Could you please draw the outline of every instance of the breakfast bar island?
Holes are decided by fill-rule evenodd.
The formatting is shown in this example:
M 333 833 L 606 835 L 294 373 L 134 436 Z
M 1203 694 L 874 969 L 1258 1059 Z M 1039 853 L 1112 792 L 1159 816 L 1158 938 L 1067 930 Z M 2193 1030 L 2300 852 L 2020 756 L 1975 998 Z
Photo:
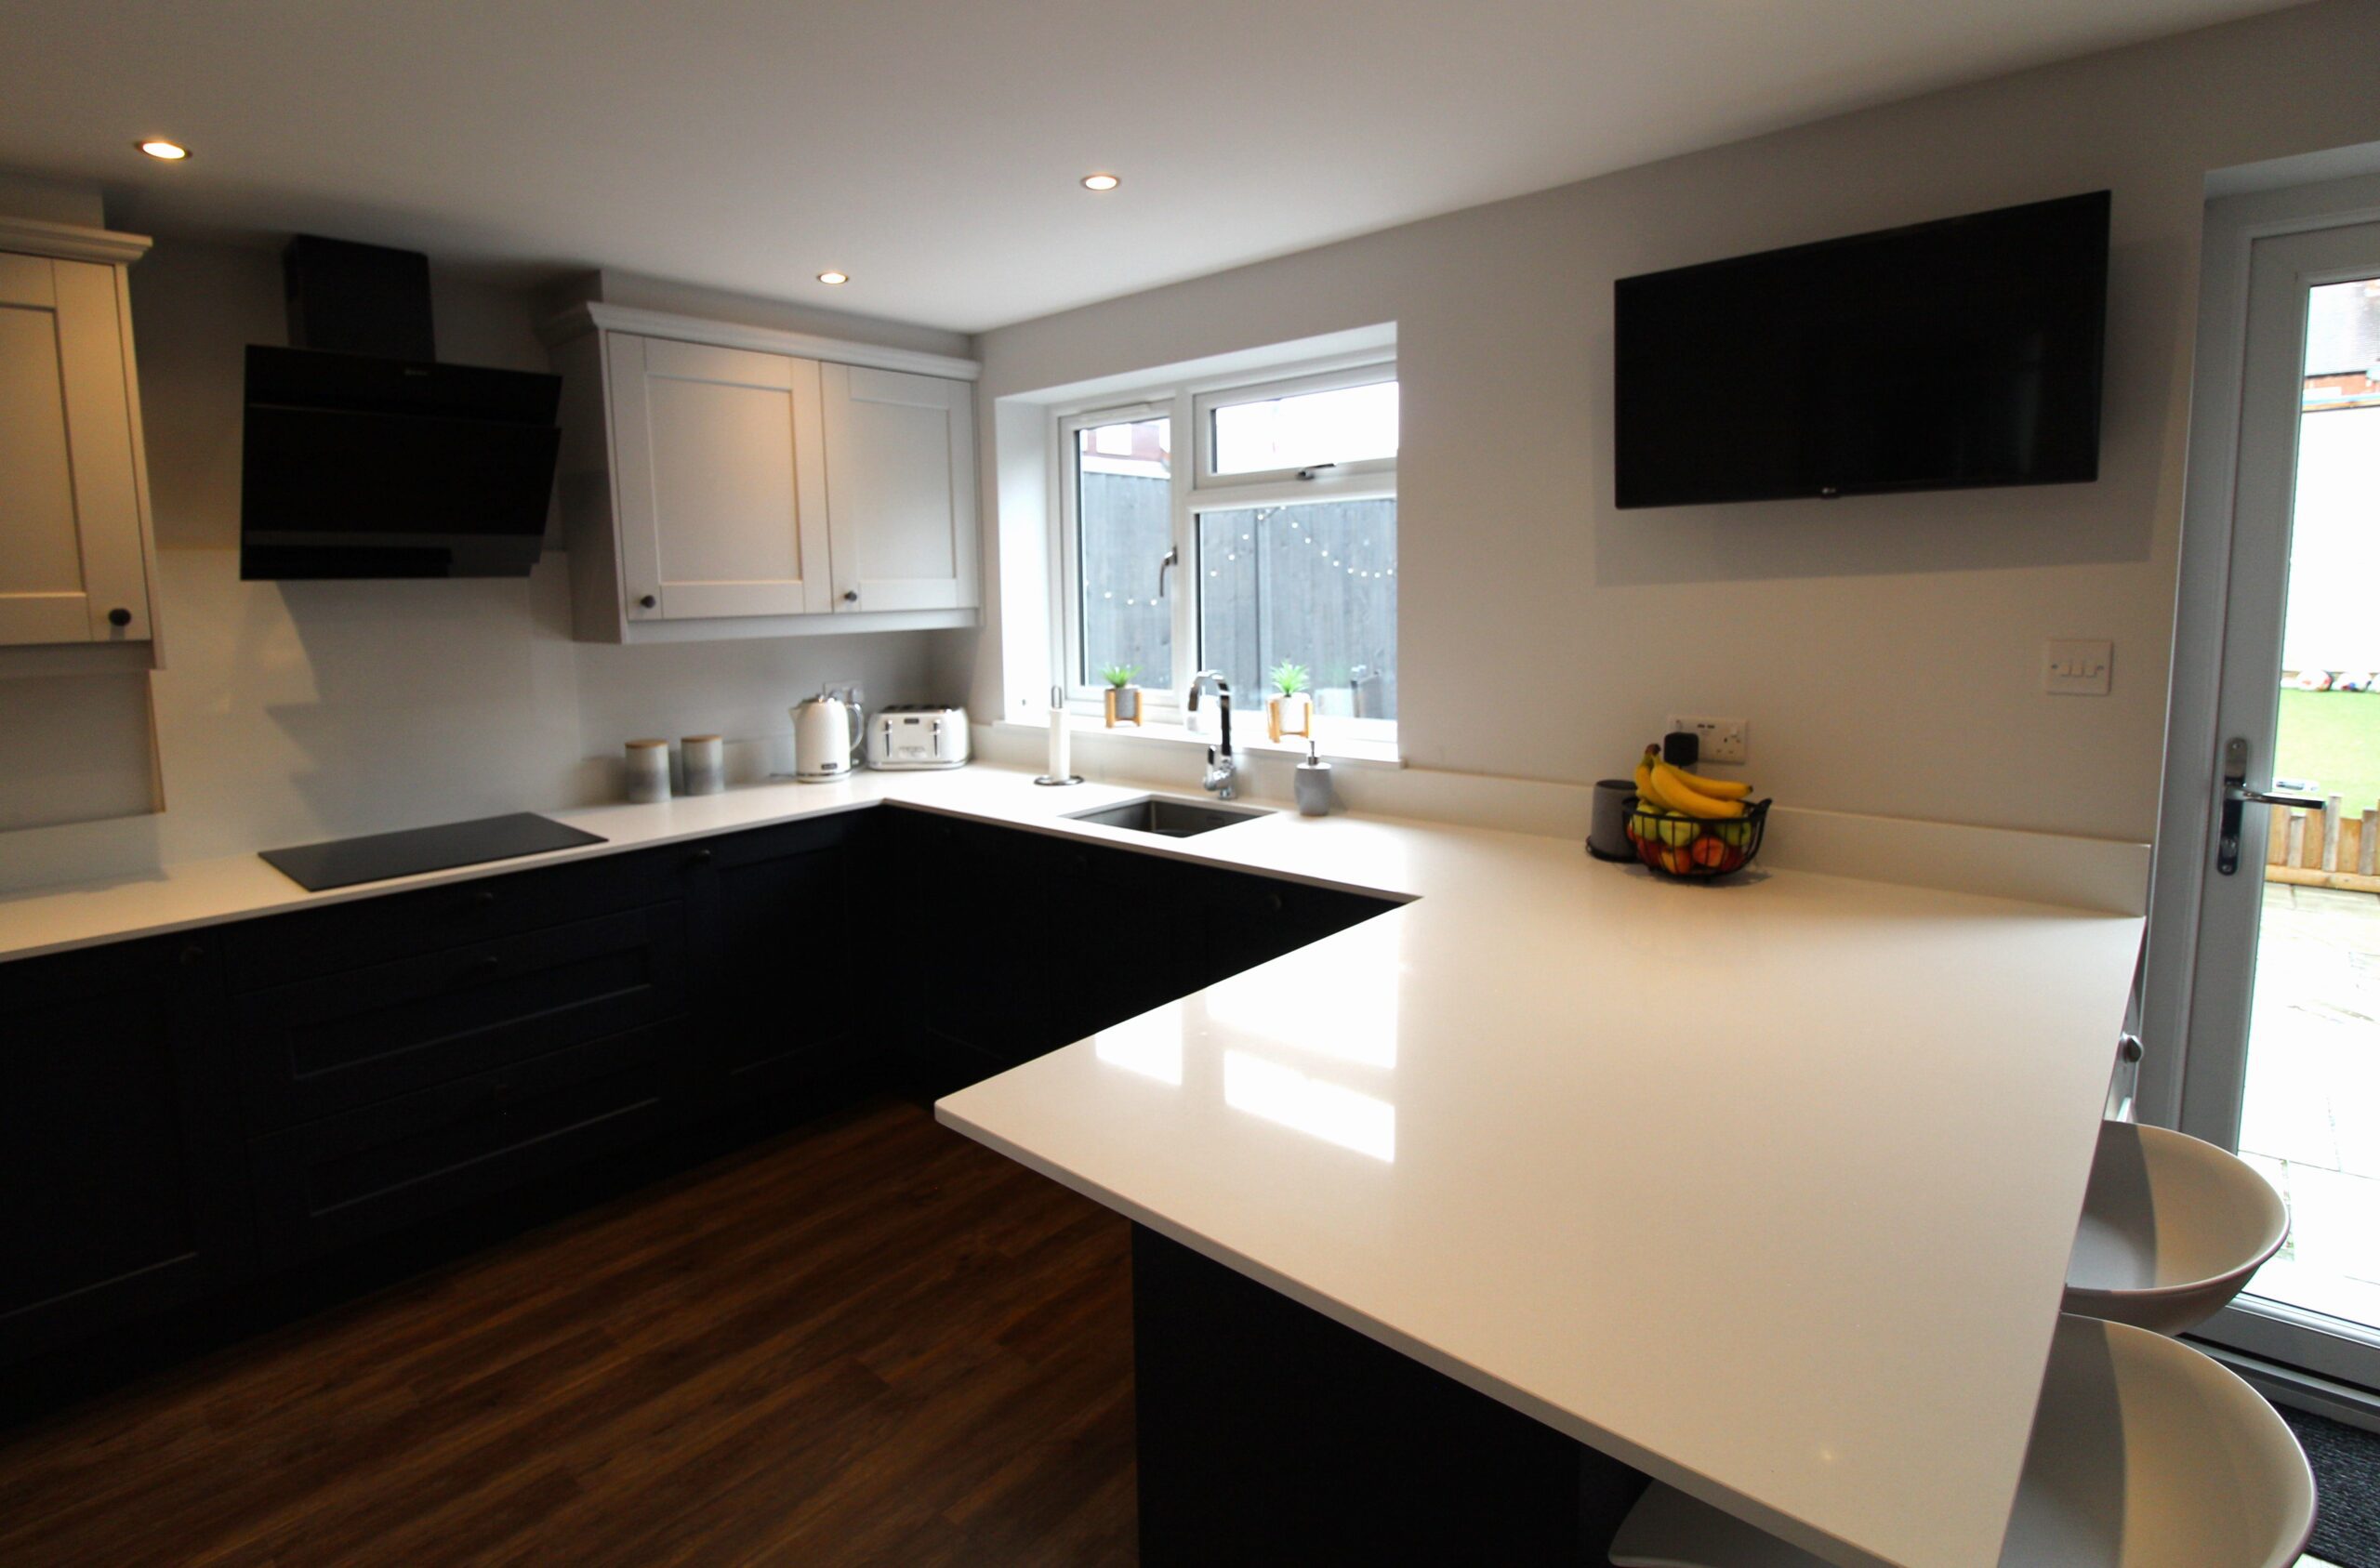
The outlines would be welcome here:
M 1416 824 L 1277 816 L 1191 841 L 1196 852 L 1411 902 L 940 1100 L 942 1121 L 1133 1219 L 1144 1561 L 1594 1562 L 1646 1476 L 1669 1483 L 1834 1564 L 1988 1568 L 1998 1561 L 2026 1453 L 2142 930 L 2138 916 L 1781 869 L 1694 886 L 1587 860 L 1574 841 Z

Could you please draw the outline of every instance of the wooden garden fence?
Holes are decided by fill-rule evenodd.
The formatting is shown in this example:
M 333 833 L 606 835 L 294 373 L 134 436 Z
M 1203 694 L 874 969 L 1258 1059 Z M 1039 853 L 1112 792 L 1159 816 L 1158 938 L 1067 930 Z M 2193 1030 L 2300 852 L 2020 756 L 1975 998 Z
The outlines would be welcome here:
M 2265 878 L 2268 881 L 2344 890 L 2380 893 L 2380 811 L 2371 808 L 2350 812 L 2338 796 L 2330 796 L 2321 810 L 2273 806 Z

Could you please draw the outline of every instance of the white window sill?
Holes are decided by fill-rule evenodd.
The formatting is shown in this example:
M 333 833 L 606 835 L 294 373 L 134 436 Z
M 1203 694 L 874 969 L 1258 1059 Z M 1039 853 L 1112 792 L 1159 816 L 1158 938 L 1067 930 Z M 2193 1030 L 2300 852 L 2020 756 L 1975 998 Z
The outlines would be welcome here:
M 1168 722 L 1104 727 L 1103 716 L 1076 714 L 1072 718 L 1072 733 L 1077 743 L 1117 741 L 1136 744 L 1199 751 L 1217 744 L 1211 736 Z M 1402 770 L 1404 763 L 1395 742 L 1331 738 L 1327 717 L 1322 721 L 1324 732 L 1317 740 L 1319 756 L 1337 766 Z M 1252 734 L 1247 730 L 1244 717 L 1235 714 L 1233 749 L 1239 754 L 1302 760 L 1307 745 L 1302 736 L 1275 742 L 1265 736 L 1260 713 Z M 1001 721 L 1001 727 L 1027 733 L 1046 732 L 1047 719 L 1038 714 L 1030 718 Z

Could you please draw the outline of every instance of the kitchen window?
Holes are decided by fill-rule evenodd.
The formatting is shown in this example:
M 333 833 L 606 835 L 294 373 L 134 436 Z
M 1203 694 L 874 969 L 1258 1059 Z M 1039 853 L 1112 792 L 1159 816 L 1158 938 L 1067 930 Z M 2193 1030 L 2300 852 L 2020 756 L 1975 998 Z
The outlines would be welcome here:
M 1231 683 L 1238 736 L 1262 737 L 1265 704 L 1285 664 L 1311 696 L 1322 742 L 1394 744 L 1396 709 L 1396 461 L 1399 392 L 1393 362 L 1375 360 L 1251 381 L 1153 389 L 1131 401 L 1068 415 L 1060 420 L 1063 638 L 1070 703 L 1085 712 L 1101 707 L 1108 670 L 1131 669 L 1156 724 L 1183 720 L 1181 696 L 1197 670 L 1215 668 Z

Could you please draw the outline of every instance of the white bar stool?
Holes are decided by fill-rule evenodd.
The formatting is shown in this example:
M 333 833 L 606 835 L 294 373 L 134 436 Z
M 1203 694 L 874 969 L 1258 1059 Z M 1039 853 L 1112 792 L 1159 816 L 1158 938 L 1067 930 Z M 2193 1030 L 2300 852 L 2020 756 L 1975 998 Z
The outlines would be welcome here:
M 2290 1568 L 2304 1548 L 2315 1519 L 2313 1477 L 2293 1434 L 2270 1405 L 2231 1372 L 2176 1340 L 2128 1325 L 2069 1314 L 2059 1320 L 1999 1568 Z M 1824 1561 L 1657 1482 L 1632 1511 L 1613 1541 L 1610 1561 L 1618 1568 L 1828 1568 Z
M 2289 1216 L 2281 1197 L 2254 1167 L 2215 1145 L 2167 1129 L 2110 1120 L 2103 1123 L 2069 1270 L 2064 1311 L 2176 1335 L 2205 1321 L 2236 1297 L 2257 1269 L 2280 1248 L 2288 1234 Z

